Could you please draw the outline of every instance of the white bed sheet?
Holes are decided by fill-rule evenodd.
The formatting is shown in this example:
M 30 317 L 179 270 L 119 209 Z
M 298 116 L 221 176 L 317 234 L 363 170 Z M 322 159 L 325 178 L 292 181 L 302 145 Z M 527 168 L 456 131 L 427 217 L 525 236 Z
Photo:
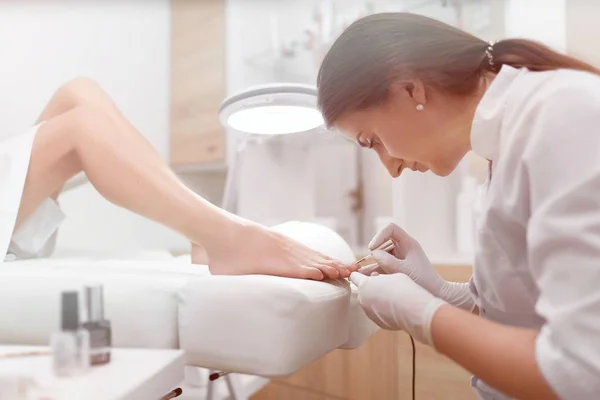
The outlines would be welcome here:
M 346 279 L 322 282 L 256 275 L 244 276 L 211 276 L 206 266 L 189 265 L 189 257 L 168 258 L 162 255 L 154 259 L 134 259 L 95 257 L 91 256 L 19 261 L 0 265 L 0 343 L 47 344 L 50 336 L 59 326 L 59 292 L 70 288 L 78 289 L 84 284 L 100 283 L 104 285 L 106 315 L 113 325 L 113 347 L 181 348 L 187 351 L 187 364 L 210 368 L 270 377 L 287 375 L 337 348 L 356 348 L 376 330 L 357 303 L 356 293 Z M 353 257 L 345 242 L 326 228 L 305 224 L 283 226 L 282 232 L 337 258 L 346 259 Z

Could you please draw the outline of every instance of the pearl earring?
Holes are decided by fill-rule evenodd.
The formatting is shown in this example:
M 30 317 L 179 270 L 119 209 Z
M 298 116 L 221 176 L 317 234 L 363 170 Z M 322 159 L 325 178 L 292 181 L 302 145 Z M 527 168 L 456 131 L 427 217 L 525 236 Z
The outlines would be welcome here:
M 416 108 L 418 111 L 422 111 L 424 108 L 425 107 L 421 104 L 418 104 L 416 107 Z

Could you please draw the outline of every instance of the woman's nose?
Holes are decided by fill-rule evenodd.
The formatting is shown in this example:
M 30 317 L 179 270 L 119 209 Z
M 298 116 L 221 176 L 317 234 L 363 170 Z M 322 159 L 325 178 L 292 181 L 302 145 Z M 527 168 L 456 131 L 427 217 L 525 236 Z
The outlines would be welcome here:
M 390 175 L 394 178 L 396 178 L 400 176 L 402 171 L 400 163 L 395 163 L 397 164 L 390 164 L 386 166 L 387 169 Z
M 378 154 L 381 161 L 388 171 L 389 174 L 394 178 L 400 177 L 401 172 L 401 167 L 402 161 L 398 159 L 392 157 L 387 154 L 383 154 L 383 152 L 379 152 Z

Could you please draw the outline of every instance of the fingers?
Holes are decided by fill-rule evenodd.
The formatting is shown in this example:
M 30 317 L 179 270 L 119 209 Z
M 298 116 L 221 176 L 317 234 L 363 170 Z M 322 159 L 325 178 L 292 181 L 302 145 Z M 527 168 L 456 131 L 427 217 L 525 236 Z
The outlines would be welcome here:
M 358 272 L 354 272 L 350 274 L 350 280 L 353 284 L 359 288 L 364 284 L 366 283 L 369 278 L 365 275 L 362 274 Z
M 405 231 L 397 225 L 393 223 L 390 223 L 383 229 L 377 233 L 371 241 L 368 246 L 371 251 L 390 239 L 392 239 L 397 243 L 401 245 L 405 243 L 414 241 L 414 239 Z
M 358 271 L 360 273 L 364 275 L 370 276 L 373 273 L 379 269 L 379 265 L 377 263 L 373 263 L 360 268 Z
M 379 231 L 373 238 L 368 245 L 368 249 L 372 250 L 383 244 L 383 243 L 391 238 L 392 238 L 393 228 L 394 224 L 388 224 L 385 228 Z
M 369 319 L 381 328 L 385 329 L 380 320 L 377 314 L 374 310 L 369 307 L 362 306 L 362 302 L 361 301 L 361 305 L 363 309 L 363 310 Z
M 372 253 L 373 258 L 384 273 L 391 274 L 401 272 L 405 272 L 403 267 L 404 265 L 403 260 L 399 259 L 393 255 L 385 251 L 377 250 Z
M 356 264 L 357 263 L 353 263 L 349 265 L 346 265 L 346 268 L 351 272 L 355 272 L 359 270 L 361 268 L 360 265 Z

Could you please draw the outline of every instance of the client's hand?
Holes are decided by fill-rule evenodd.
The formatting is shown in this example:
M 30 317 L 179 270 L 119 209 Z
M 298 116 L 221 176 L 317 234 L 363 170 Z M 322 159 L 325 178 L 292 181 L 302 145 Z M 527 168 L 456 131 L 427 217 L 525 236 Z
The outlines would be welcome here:
M 231 275 L 252 274 L 262 274 L 296 278 L 319 280 L 326 278 L 348 277 L 352 271 L 356 270 L 358 266 L 348 266 L 343 264 L 307 247 L 296 241 L 259 224 L 245 222 L 241 224 L 236 224 L 228 238 L 223 238 L 221 245 L 214 248 L 207 248 L 210 272 L 214 274 L 227 274 Z

